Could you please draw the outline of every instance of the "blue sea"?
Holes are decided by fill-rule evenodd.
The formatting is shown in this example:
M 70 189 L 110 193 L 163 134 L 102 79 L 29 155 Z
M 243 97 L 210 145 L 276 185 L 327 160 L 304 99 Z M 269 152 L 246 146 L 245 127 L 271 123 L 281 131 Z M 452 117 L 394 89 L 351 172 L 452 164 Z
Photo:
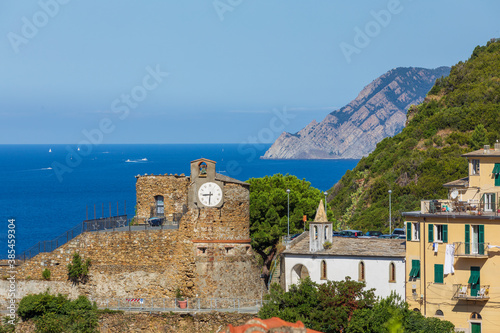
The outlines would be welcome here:
M 0 231 L 0 259 L 7 256 L 7 230 L 9 218 L 16 218 L 16 253 L 20 253 L 40 241 L 53 239 L 87 218 L 93 218 L 95 205 L 97 218 L 109 216 L 110 207 L 113 215 L 126 213 L 132 218 L 135 208 L 135 176 L 139 174 L 190 174 L 190 161 L 203 157 L 216 161 L 217 172 L 244 181 L 254 177 L 261 177 L 278 173 L 295 175 L 308 181 L 315 187 L 323 191 L 330 189 L 344 174 L 346 170 L 355 168 L 358 160 L 267 160 L 259 159 L 271 145 L 207 144 L 176 144 L 140 145 L 136 144 L 116 145 L 101 144 L 79 148 L 75 145 L 0 145 L 0 220 L 3 231 Z

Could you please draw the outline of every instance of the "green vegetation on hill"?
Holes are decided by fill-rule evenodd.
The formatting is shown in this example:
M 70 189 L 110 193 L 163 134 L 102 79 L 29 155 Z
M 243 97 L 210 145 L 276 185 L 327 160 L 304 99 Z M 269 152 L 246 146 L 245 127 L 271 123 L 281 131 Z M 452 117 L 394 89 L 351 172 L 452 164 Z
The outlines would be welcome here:
M 467 161 L 461 154 L 480 148 L 485 144 L 493 145 L 500 136 L 500 39 L 493 39 L 484 46 L 479 46 L 475 48 L 470 59 L 453 66 L 449 76 L 438 79 L 423 103 L 410 108 L 407 115 L 407 124 L 401 133 L 393 137 L 382 140 L 370 155 L 361 159 L 357 166 L 351 171 L 347 172 L 342 178 L 329 192 L 329 205 L 333 209 L 338 228 L 377 229 L 388 231 L 389 225 L 389 204 L 388 189 L 392 190 L 392 208 L 393 226 L 401 226 L 401 213 L 405 211 L 418 210 L 422 199 L 447 198 L 447 191 L 441 184 L 467 176 Z

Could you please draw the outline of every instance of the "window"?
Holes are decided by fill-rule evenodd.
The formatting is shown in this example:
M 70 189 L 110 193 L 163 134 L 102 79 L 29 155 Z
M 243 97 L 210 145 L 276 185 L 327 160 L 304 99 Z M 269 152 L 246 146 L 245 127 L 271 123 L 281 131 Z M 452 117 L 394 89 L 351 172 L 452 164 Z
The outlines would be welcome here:
M 495 210 L 495 194 L 493 193 L 484 193 L 483 196 L 482 200 L 484 204 L 484 211 L 487 212 L 491 212 Z
M 420 224 L 417 222 L 413 223 L 412 222 L 413 230 L 413 235 L 412 233 L 413 240 L 414 240 L 418 241 L 420 237 Z
M 317 226 L 314 226 L 314 239 L 318 239 L 318 230 Z
M 156 196 L 155 197 L 155 212 L 156 216 L 163 216 L 164 214 L 164 197 L 160 195 Z
M 389 266 L 389 282 L 396 282 L 396 271 L 395 264 L 391 262 Z
M 440 242 L 447 243 L 448 241 L 448 226 L 445 224 L 441 225 L 441 224 L 436 225 L 430 224 L 428 226 L 428 242 Z
M 495 180 L 495 186 L 500 186 L 500 176 L 499 178 L 500 172 L 500 163 L 495 163 L 495 165 L 492 172 L 494 176 Z
M 444 316 L 444 314 L 442 310 L 438 309 L 438 311 L 437 309 L 435 315 L 438 316 Z
M 359 264 L 359 270 L 358 281 L 365 281 L 365 266 L 363 261 L 362 260 Z
M 471 296 L 477 296 L 480 289 L 480 267 L 476 266 L 471 266 L 470 271 L 470 276 L 468 282 L 471 286 L 470 290 Z
M 471 225 L 465 224 L 465 254 L 478 254 L 483 255 L 485 247 L 484 238 L 484 225 Z
M 322 260 L 321 265 L 321 278 L 322 280 L 326 280 L 327 278 L 327 265 L 325 260 Z
M 479 161 L 480 160 L 475 159 L 471 160 L 471 175 L 479 175 L 480 168 L 480 164 Z
M 412 260 L 412 268 L 409 275 L 410 279 L 411 280 L 415 280 L 418 278 L 420 278 L 420 260 Z
M 328 239 L 328 231 L 329 233 L 328 228 L 328 226 L 326 226 L 324 230 L 324 240 L 327 241 Z
M 443 283 L 444 279 L 444 273 L 443 275 L 444 269 L 443 271 L 444 267 L 442 264 L 435 264 L 434 267 L 434 283 Z

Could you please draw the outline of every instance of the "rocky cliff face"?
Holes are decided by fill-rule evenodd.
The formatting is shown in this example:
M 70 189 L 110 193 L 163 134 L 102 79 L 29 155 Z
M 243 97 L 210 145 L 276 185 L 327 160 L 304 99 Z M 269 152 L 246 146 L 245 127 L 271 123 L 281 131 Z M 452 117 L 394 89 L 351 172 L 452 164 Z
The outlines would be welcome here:
M 367 155 L 375 149 L 377 143 L 386 137 L 395 135 L 403 129 L 406 119 L 406 112 L 411 105 L 420 103 L 439 77 L 449 75 L 450 67 L 440 67 L 435 69 L 413 68 L 395 68 L 376 79 L 364 88 L 354 100 L 344 107 L 329 114 L 319 123 L 314 120 L 300 131 L 294 134 L 283 132 L 262 158 L 271 159 L 358 159 Z

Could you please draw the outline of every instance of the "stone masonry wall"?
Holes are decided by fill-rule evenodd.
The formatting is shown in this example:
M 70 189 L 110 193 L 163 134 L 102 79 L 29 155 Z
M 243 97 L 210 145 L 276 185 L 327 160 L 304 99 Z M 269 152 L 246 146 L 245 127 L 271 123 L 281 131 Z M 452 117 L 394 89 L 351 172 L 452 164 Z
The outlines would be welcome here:
M 218 252 L 214 251 L 210 256 L 198 255 L 199 248 L 205 244 L 192 244 L 190 233 L 186 233 L 186 227 L 178 230 L 172 230 L 108 232 L 86 232 L 51 253 L 41 253 L 17 268 L 16 278 L 24 287 L 18 289 L 20 298 L 31 292 L 44 292 L 49 285 L 54 285 L 55 289 L 51 287 L 52 292 L 61 292 L 73 295 L 85 294 L 94 298 L 121 297 L 174 297 L 178 287 L 186 297 L 236 297 L 259 298 L 265 291 L 260 276 L 260 269 L 255 260 L 249 244 L 228 244 L 218 245 Z M 67 279 L 67 266 L 71 261 L 74 252 L 78 252 L 84 260 L 90 258 L 92 262 L 89 281 L 74 287 Z M 42 272 L 47 267 L 51 272 L 51 281 L 42 281 Z M 207 248 L 214 248 L 214 244 L 208 244 Z
M 151 213 L 151 207 L 154 207 L 155 203 L 155 196 L 160 195 L 164 197 L 164 202 L 165 216 L 168 220 L 172 220 L 173 213 L 183 213 L 183 205 L 187 206 L 188 200 L 188 194 L 189 178 L 183 175 L 158 175 L 138 176 L 136 184 L 137 203 L 136 210 L 136 216 L 141 219 L 149 218 Z

